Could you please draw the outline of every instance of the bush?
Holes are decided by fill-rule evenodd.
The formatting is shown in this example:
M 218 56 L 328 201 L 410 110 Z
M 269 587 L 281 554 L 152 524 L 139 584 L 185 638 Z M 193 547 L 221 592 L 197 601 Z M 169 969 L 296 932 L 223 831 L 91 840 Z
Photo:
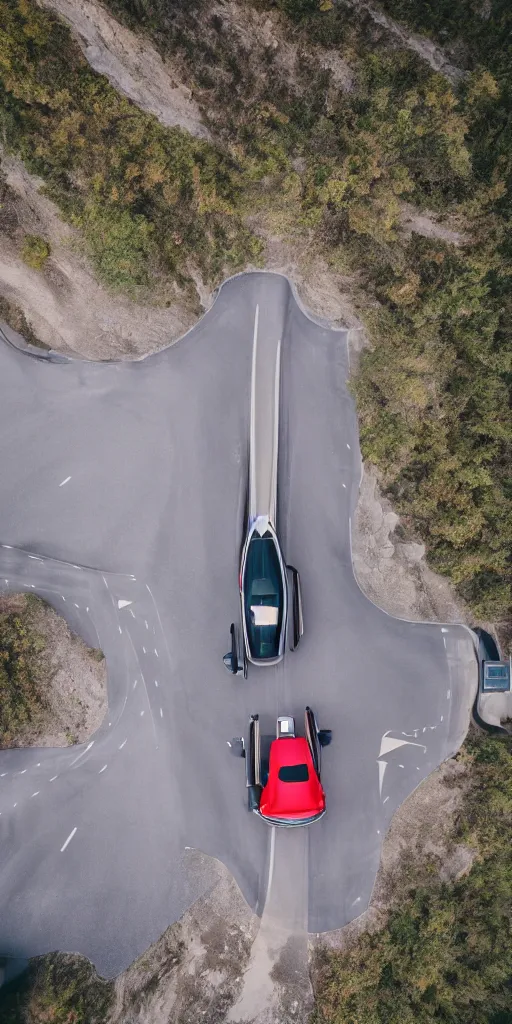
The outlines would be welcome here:
M 51 249 L 50 245 L 42 236 L 27 234 L 23 241 L 21 254 L 23 260 L 26 264 L 34 269 L 39 270 L 43 269 L 51 253 Z

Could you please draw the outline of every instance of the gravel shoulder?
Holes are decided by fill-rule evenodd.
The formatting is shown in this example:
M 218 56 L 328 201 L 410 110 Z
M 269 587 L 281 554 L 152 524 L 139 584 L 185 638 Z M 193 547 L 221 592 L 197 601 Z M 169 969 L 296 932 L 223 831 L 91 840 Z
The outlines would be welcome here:
M 84 741 L 100 726 L 107 709 L 106 663 L 102 652 L 88 647 L 81 638 L 72 633 L 64 619 L 42 600 L 34 595 L 10 594 L 0 597 L 0 619 L 14 614 L 20 621 L 21 630 L 37 639 L 37 664 L 35 668 L 38 697 L 29 720 L 12 734 L 4 745 L 11 747 L 33 746 L 48 747 L 66 746 Z

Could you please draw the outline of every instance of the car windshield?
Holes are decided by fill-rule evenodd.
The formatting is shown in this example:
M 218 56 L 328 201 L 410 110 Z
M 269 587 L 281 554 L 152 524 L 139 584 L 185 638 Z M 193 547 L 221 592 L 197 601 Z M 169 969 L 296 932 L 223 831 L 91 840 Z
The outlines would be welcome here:
M 251 656 L 258 659 L 270 659 L 278 656 L 283 607 L 283 585 L 279 557 L 272 534 L 267 531 L 262 537 L 254 532 L 248 547 L 244 577 L 244 592 L 245 616 Z
M 306 763 L 293 765 L 283 766 L 279 769 L 278 776 L 280 781 L 293 783 L 296 782 L 308 782 L 309 777 L 308 767 Z

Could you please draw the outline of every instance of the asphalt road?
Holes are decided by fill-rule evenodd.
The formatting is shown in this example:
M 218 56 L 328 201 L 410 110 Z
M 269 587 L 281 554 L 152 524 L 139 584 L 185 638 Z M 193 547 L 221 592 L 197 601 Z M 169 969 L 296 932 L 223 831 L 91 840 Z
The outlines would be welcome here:
M 383 837 L 395 808 L 462 741 L 477 683 L 471 635 L 464 627 L 408 623 L 388 616 L 364 598 L 352 575 L 349 521 L 357 499 L 360 465 L 356 417 L 349 392 L 346 335 L 315 324 L 300 310 L 284 277 L 254 272 L 225 283 L 212 309 L 184 340 L 137 363 L 49 363 L 0 345 L 0 586 L 5 590 L 31 589 L 51 602 L 86 640 L 105 649 L 108 664 L 109 716 L 89 744 L 65 750 L 0 750 L 0 953 L 25 957 L 58 948 L 87 954 L 103 975 L 114 976 L 149 946 L 211 882 L 207 870 L 198 870 L 193 848 L 220 859 L 231 869 L 250 904 L 261 913 L 268 884 L 270 828 L 246 811 L 243 764 L 230 756 L 226 740 L 245 731 L 249 713 L 258 711 L 271 732 L 278 714 L 302 715 L 306 703 L 313 705 L 321 726 L 333 729 L 333 742 L 323 755 L 328 814 L 307 831 L 308 930 L 318 932 L 339 927 L 364 911 L 370 898 Z M 277 524 L 285 557 L 302 572 L 305 634 L 298 651 L 273 668 L 251 668 L 247 682 L 229 676 L 222 665 L 230 622 L 238 617 L 238 561 L 247 497 L 251 364 L 256 304 L 261 309 L 259 329 L 282 338 Z M 289 844 L 277 832 L 274 853 L 277 878 Z

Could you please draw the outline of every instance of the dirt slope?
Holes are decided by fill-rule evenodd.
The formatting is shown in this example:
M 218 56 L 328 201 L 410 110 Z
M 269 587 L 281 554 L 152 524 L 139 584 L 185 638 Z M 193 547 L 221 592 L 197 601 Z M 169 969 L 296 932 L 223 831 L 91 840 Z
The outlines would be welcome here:
M 91 66 L 97 71 L 107 77 L 113 86 L 144 110 L 154 114 L 165 126 L 179 126 L 196 136 L 207 137 L 208 133 L 190 89 L 181 82 L 177 71 L 169 60 L 164 61 L 148 39 L 139 36 L 120 24 L 95 0 L 40 0 L 41 4 L 53 10 L 69 24 Z

